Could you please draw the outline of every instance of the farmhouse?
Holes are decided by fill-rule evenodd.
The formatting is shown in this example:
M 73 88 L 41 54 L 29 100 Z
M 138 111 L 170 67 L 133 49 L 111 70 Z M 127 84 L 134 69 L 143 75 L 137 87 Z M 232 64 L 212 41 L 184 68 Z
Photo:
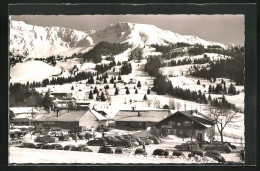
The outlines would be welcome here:
M 131 110 L 120 110 L 114 118 L 116 126 L 116 127 L 121 128 L 128 128 L 147 129 L 145 128 L 150 127 L 153 125 L 169 116 L 172 113 L 168 110 L 135 110 L 134 108 Z
M 58 111 L 55 113 L 50 114 L 47 117 L 39 119 L 35 119 L 34 118 L 33 123 L 36 128 L 37 129 L 48 128 L 57 127 L 65 129 L 72 129 L 76 126 L 85 126 L 87 130 L 88 129 L 100 127 L 106 127 L 107 125 L 107 118 L 106 118 L 94 110 L 90 110 L 86 111 L 82 110 L 77 111 L 73 111 L 61 110 L 63 111 Z
M 177 112 L 162 120 L 154 125 L 153 125 L 152 129 L 156 131 L 157 134 L 175 135 L 179 137 L 186 138 L 190 137 L 191 139 L 194 138 L 198 140 L 199 141 L 207 140 L 211 140 L 213 137 L 215 133 L 214 122 L 209 118 L 200 113 L 195 110 L 190 110 L 188 111 L 177 111 Z

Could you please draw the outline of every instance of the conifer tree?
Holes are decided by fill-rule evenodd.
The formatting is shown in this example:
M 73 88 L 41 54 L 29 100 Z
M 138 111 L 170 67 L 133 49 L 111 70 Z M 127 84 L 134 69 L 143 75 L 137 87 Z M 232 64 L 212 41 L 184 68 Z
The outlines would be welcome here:
M 93 93 L 93 94 L 97 94 L 98 92 L 97 87 L 95 87 Z
M 93 95 L 92 90 L 90 90 L 89 97 L 89 99 L 93 99 Z
M 136 88 L 135 93 L 136 94 L 138 94 L 138 90 Z
M 137 86 L 140 90 L 141 84 L 141 82 L 139 81 L 138 81 Z
M 104 83 L 107 83 L 107 81 L 105 77 L 104 79 Z
M 115 93 L 113 94 L 118 95 L 119 94 L 118 91 L 117 87 L 115 90 Z
M 102 91 L 100 99 L 102 101 L 106 101 L 106 99 L 104 93 Z
M 211 93 L 212 91 L 212 87 L 210 83 L 208 90 L 208 93 Z
M 127 95 L 130 94 L 129 89 L 127 87 L 126 92 Z
M 146 93 L 143 98 L 143 100 L 147 100 L 147 98 Z
M 113 84 L 114 82 L 114 78 L 113 76 L 110 80 L 110 83 Z
M 148 87 L 147 94 L 150 94 L 150 89 Z
M 197 85 L 200 85 L 200 80 L 198 80 L 197 83 Z
M 210 103 L 212 100 L 211 95 L 209 93 L 208 100 Z

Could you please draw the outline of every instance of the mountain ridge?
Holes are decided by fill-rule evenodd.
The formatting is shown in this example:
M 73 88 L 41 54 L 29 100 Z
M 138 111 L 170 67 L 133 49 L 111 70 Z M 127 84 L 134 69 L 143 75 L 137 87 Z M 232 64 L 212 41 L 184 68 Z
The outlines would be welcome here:
M 122 43 L 126 42 L 130 44 L 134 47 L 154 44 L 163 45 L 169 45 L 170 43 L 174 44 L 180 42 L 192 44 L 200 44 L 205 46 L 214 45 L 218 45 L 224 48 L 228 46 L 223 44 L 204 40 L 196 36 L 182 35 L 166 30 L 161 29 L 153 25 L 124 22 L 119 22 L 116 24 L 107 26 L 104 30 L 95 31 L 97 30 L 81 31 L 74 29 L 62 27 L 45 27 L 27 24 L 22 21 L 10 20 L 10 51 L 14 55 L 19 55 L 32 58 L 42 58 L 59 55 L 64 56 L 70 56 L 75 53 L 82 53 L 86 52 L 101 41 L 106 41 L 112 43 Z

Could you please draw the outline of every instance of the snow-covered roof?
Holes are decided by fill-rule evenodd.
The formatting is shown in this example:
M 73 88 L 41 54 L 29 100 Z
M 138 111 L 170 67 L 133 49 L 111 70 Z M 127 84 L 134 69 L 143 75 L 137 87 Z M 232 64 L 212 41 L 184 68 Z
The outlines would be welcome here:
M 43 121 L 79 121 L 86 113 L 86 111 L 70 111 L 63 114 L 61 114 L 57 117 L 56 115 L 53 115 L 49 117 L 44 118 Z
M 8 108 L 16 115 L 16 114 L 31 113 L 39 113 L 39 110 L 35 108 L 31 107 L 12 107 Z
M 166 118 L 170 114 L 169 110 L 133 110 L 135 111 L 129 110 L 120 110 L 116 116 L 114 118 L 115 121 L 124 121 L 141 122 L 158 122 Z
M 60 121 L 67 122 L 72 121 L 77 121 L 81 120 L 81 118 L 85 115 L 90 115 L 88 114 L 94 115 L 97 119 L 98 120 L 107 120 L 107 118 L 103 116 L 99 113 L 94 110 L 92 110 L 84 111 L 86 110 L 72 111 L 67 112 L 69 111 L 64 110 L 59 112 L 60 113 L 58 117 L 57 116 L 55 112 L 54 112 L 50 114 L 41 115 L 37 116 L 34 117 L 33 120 L 40 121 Z
M 32 117 L 32 115 L 30 114 L 18 114 L 20 115 L 16 115 L 16 116 L 12 118 L 13 120 L 20 119 L 31 119 Z
M 88 110 L 99 120 L 106 120 L 108 119 L 96 111 L 94 110 Z

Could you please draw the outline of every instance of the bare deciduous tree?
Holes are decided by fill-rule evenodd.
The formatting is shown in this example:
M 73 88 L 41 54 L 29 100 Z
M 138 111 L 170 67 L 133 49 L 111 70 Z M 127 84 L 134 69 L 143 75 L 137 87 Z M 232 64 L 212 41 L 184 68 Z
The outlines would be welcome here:
M 154 107 L 159 108 L 160 108 L 160 100 L 155 97 L 154 100 Z
M 175 103 L 174 99 L 169 99 L 169 105 L 170 109 L 176 110 L 175 109 Z
M 181 107 L 181 105 L 178 101 L 176 104 L 175 102 L 175 107 L 177 110 L 178 112 Z
M 233 122 L 237 117 L 236 112 L 229 109 L 225 107 L 216 107 L 210 106 L 208 110 L 209 110 L 209 115 L 210 117 L 215 123 L 221 138 L 221 142 L 223 143 L 223 132 L 227 125 Z

